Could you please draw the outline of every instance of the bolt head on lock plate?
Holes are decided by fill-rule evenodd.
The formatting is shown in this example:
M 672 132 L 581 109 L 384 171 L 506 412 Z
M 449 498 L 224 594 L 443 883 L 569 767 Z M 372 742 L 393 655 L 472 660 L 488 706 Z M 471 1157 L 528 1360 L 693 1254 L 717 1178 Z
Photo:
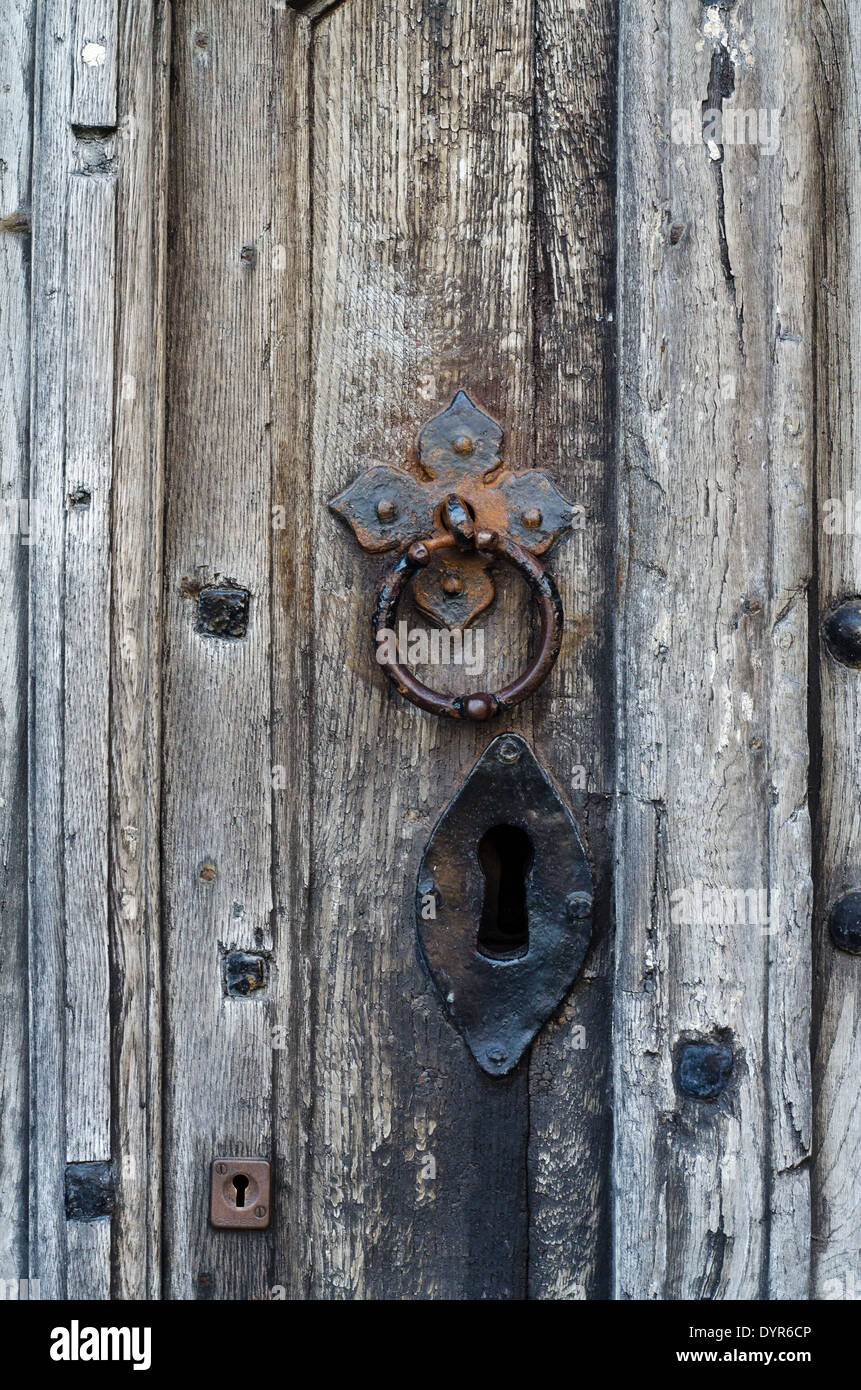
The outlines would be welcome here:
M 211 1165 L 211 1186 L 210 1219 L 213 1227 L 228 1229 L 266 1229 L 270 1220 L 270 1162 L 258 1159 L 238 1158 L 216 1158 Z

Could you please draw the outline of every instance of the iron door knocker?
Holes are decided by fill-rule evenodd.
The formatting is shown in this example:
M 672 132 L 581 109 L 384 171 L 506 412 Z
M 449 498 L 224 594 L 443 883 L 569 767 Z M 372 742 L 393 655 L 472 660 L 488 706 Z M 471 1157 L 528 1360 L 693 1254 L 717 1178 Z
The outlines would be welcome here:
M 558 658 L 563 632 L 563 608 L 556 584 L 538 559 L 571 524 L 575 511 L 545 474 L 535 469 L 516 475 L 504 467 L 499 453 L 504 432 L 460 390 L 446 409 L 426 424 L 419 437 L 419 462 L 427 477 L 422 481 L 386 465 L 374 465 L 329 503 L 332 510 L 351 526 L 361 547 L 370 553 L 401 549 L 401 558 L 380 584 L 373 620 L 375 639 L 384 628 L 393 628 L 400 595 L 413 578 L 415 603 L 435 620 L 454 629 L 465 628 L 492 599 L 494 590 L 485 570 L 495 558 L 506 558 L 524 576 L 538 604 L 541 626 L 540 647 L 526 671 L 498 691 L 453 696 L 433 690 L 411 674 L 397 658 L 380 660 L 382 668 L 402 696 L 422 708 L 443 717 L 483 721 L 518 704 L 539 689 Z M 444 569 L 428 577 L 432 562 L 453 551 Z
M 448 1014 L 483 1070 L 496 1077 L 510 1073 L 579 973 L 591 939 L 594 888 L 589 861 L 572 814 L 525 739 L 512 733 L 494 738 L 442 814 L 425 848 L 416 889 L 417 935 L 422 957 Z M 542 471 L 515 474 L 504 467 L 500 455 L 503 431 L 460 390 L 446 409 L 426 424 L 419 437 L 419 460 L 425 480 L 386 465 L 374 465 L 329 503 L 332 510 L 350 525 L 366 552 L 401 551 L 379 587 L 373 619 L 375 639 L 394 629 L 399 600 L 410 582 L 415 604 L 439 624 L 461 631 L 491 602 L 495 590 L 487 569 L 495 559 L 507 559 L 525 578 L 540 610 L 541 640 L 529 668 L 499 691 L 453 696 L 431 689 L 405 668 L 398 654 L 377 658 L 400 694 L 421 708 L 446 718 L 484 721 L 522 702 L 539 688 L 560 654 L 564 614 L 557 587 L 539 559 L 572 523 L 574 510 Z

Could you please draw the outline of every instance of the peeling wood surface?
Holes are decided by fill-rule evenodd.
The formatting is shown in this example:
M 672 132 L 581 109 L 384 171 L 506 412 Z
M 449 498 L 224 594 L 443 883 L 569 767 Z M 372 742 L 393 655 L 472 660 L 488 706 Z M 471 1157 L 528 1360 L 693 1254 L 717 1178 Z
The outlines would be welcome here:
M 165 5 L 126 0 L 120 7 L 118 37 L 119 156 L 117 166 L 116 247 L 117 310 L 113 383 L 112 631 L 110 845 L 109 907 L 112 993 L 111 1048 L 115 1105 L 112 1141 L 115 1164 L 116 1205 L 112 1225 L 113 1297 L 158 1298 L 161 1285 L 161 986 L 159 849 L 161 773 L 160 674 L 164 428 L 167 97 L 170 15 Z
M 29 978 L 39 978 L 39 992 L 31 994 L 29 1068 L 31 1116 L 30 1147 L 30 1271 L 40 1278 L 43 1296 L 65 1297 L 70 1256 L 64 1207 L 66 1047 L 67 1037 L 63 861 L 65 840 L 62 794 L 65 767 L 63 729 L 63 573 L 66 505 L 65 472 L 66 345 L 65 330 L 68 287 L 64 238 L 74 151 L 69 109 L 70 39 L 74 17 L 69 3 L 38 9 L 34 62 L 33 234 L 31 284 L 32 355 L 30 457 L 30 496 L 40 518 L 38 561 L 31 555 L 29 629 L 30 674 L 29 835 Z M 92 1249 L 91 1280 L 85 1274 L 86 1251 L 75 1254 L 80 1280 L 71 1286 L 78 1293 L 104 1288 L 105 1248 Z
M 807 591 L 811 574 L 813 393 L 809 98 L 806 82 L 805 6 L 779 0 L 764 7 L 631 4 L 622 15 L 619 148 L 620 310 L 619 562 L 621 567 L 617 707 L 619 750 L 615 1028 L 615 1296 L 619 1298 L 804 1298 L 808 1293 L 810 1108 L 809 1043 L 811 855 L 807 785 Z M 681 1094 L 676 1072 L 680 1047 L 696 1039 L 732 1047 L 732 1076 L 713 1103 Z M 778 147 L 704 140 L 704 110 L 755 110 L 780 112 Z M 680 894 L 696 895 L 697 886 L 726 893 L 734 911 L 695 908 L 686 924 Z M 679 110 L 691 113 L 692 142 L 673 142 Z M 755 910 L 736 920 L 737 890 L 758 894 Z
M 858 730 L 861 725 L 861 696 L 855 671 L 839 664 L 819 644 L 814 670 L 821 771 L 817 813 L 819 875 L 814 940 L 814 1024 L 813 1297 L 856 1300 L 861 1294 L 861 1190 L 851 1176 L 861 1164 L 861 1106 L 858 1099 L 860 958 L 835 949 L 828 930 L 828 912 L 837 897 L 860 886 L 859 860 L 861 764 Z M 817 139 L 816 166 L 821 178 L 822 234 L 816 241 L 817 409 L 817 614 L 823 614 L 836 602 L 861 593 L 861 511 L 854 500 L 861 496 L 861 469 L 857 361 L 861 299 L 861 231 L 853 192 L 861 183 L 861 158 L 854 135 L 861 115 L 857 86 L 861 52 L 861 16 L 856 5 L 842 3 L 816 6 L 814 85 Z
M 413 928 L 415 880 L 422 851 L 437 816 L 486 743 L 486 730 L 450 729 L 387 694 L 368 636 L 375 580 L 370 564 L 326 510 L 326 502 L 372 459 L 398 463 L 411 456 L 419 428 L 462 388 L 506 425 L 505 459 L 517 469 L 532 463 L 528 189 L 530 145 L 528 58 L 532 8 L 468 3 L 438 10 L 360 0 L 328 14 L 315 31 L 313 135 L 313 422 L 315 749 L 311 919 L 315 923 L 312 1220 L 313 1293 L 325 1297 L 521 1297 L 525 1291 L 527 1090 L 525 1069 L 498 1081 L 483 1075 L 450 1025 L 418 959 Z M 486 65 L 468 60 L 476 44 L 489 55 Z
M 267 1158 L 271 1149 L 273 991 L 245 999 L 224 997 L 221 954 L 225 948 L 272 953 L 276 948 L 272 882 L 271 669 L 270 605 L 272 385 L 270 370 L 273 249 L 270 104 L 275 82 L 272 8 L 266 0 L 218 5 L 196 0 L 176 7 L 173 17 L 167 213 L 167 329 L 162 786 L 162 913 L 164 1012 L 167 1042 L 164 1077 L 165 1297 L 266 1297 L 272 1232 L 213 1231 L 207 1222 L 210 1164 L 219 1154 Z M 197 631 L 199 590 L 219 578 L 251 591 L 248 630 L 244 639 L 202 635 Z
M 853 1298 L 858 1289 L 857 957 L 833 949 L 826 920 L 835 895 L 856 885 L 856 675 L 819 650 L 817 627 L 827 605 L 858 590 L 856 535 L 821 524 L 827 499 L 848 500 L 855 484 L 857 16 L 848 4 L 528 0 L 313 0 L 312 4 L 197 0 L 13 0 L 0 23 L 0 164 L 3 503 L 31 494 L 31 545 L 4 529 L 0 661 L 0 1278 L 39 1277 L 43 1298 Z M 443 724 L 392 696 L 374 659 L 369 625 L 376 581 L 393 557 L 363 555 L 325 505 L 370 463 L 414 467 L 417 430 L 462 387 L 504 427 L 506 464 L 543 467 L 585 520 L 549 557 L 568 617 L 561 660 L 537 697 L 491 728 Z M 510 727 L 526 736 L 574 809 L 593 863 L 599 912 L 585 971 L 513 1075 L 488 1078 L 450 1025 L 414 947 L 414 876 L 436 818 L 494 734 Z M 273 1212 L 265 1234 L 212 1230 L 207 1221 L 211 1159 L 236 1153 L 273 1161 Z M 487 626 L 486 689 L 524 665 L 530 648 L 523 585 L 501 574 Z M 241 637 L 201 631 L 200 590 L 236 588 L 232 622 L 249 601 Z M 248 952 L 265 987 L 227 995 L 226 954 Z M 99 1174 L 96 1206 L 66 1201 L 66 1163 Z M 712 1060 L 715 1099 L 693 1098 L 704 1054 Z M 740 123 L 741 140 L 704 125 L 712 109 Z M 702 905 L 708 892 L 725 893 L 718 921 Z
M 110 130 L 117 124 L 117 82 L 119 47 L 118 24 L 119 0 L 78 0 L 75 9 L 71 119 L 73 124 L 94 130 Z
M 530 1061 L 529 1170 L 529 1297 L 565 1299 L 607 1298 L 609 1290 L 609 1257 L 610 1023 L 612 1011 L 612 817 L 614 769 L 612 686 L 615 525 L 614 411 L 615 383 L 615 127 L 609 115 L 615 103 L 617 6 L 613 0 L 577 8 L 561 0 L 538 0 L 535 11 L 533 138 L 533 292 L 535 387 L 533 413 L 536 466 L 548 467 L 565 494 L 582 508 L 585 525 L 551 558 L 569 624 L 569 646 L 551 676 L 542 714 L 535 724 L 538 748 L 574 809 L 594 863 L 596 915 L 592 952 L 562 1011 L 538 1036 Z
M 79 164 L 69 179 L 66 230 L 66 424 L 64 513 L 59 518 L 64 536 L 63 731 L 64 924 L 65 928 L 66 1078 L 64 1097 L 66 1163 L 111 1159 L 110 994 L 107 892 L 108 866 L 108 744 L 110 657 L 110 521 L 112 474 L 112 410 L 114 347 L 114 264 L 116 191 L 114 173 L 102 171 L 111 158 L 108 148 L 72 152 Z M 109 1232 L 107 1223 L 69 1223 L 67 1279 L 96 1298 L 109 1295 Z
M 28 1130 L 26 873 L 27 813 L 26 721 L 27 717 L 27 575 L 29 550 L 35 539 L 29 505 L 29 390 L 30 174 L 32 133 L 30 97 L 35 13 L 31 0 L 9 4 L 0 31 L 0 250 L 0 332 L 3 366 L 0 378 L 0 696 L 0 1278 L 23 1278 L 27 1269 L 27 1178 Z

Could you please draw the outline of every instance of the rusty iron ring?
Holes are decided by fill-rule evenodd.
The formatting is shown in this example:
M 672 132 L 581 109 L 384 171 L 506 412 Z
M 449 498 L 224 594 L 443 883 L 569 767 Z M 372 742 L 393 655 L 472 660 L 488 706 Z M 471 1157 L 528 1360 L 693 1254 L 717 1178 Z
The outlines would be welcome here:
M 514 541 L 491 531 L 480 529 L 475 532 L 475 548 L 480 553 L 502 556 L 515 566 L 526 579 L 537 602 L 541 623 L 541 640 L 538 653 L 525 671 L 497 693 L 480 692 L 454 697 L 438 692 L 421 682 L 396 660 L 380 662 L 381 667 L 402 696 L 423 709 L 442 717 L 480 722 L 518 704 L 534 693 L 544 681 L 558 658 L 563 634 L 563 608 L 556 584 L 539 561 Z M 379 588 L 373 623 L 375 640 L 383 629 L 393 629 L 400 595 L 411 578 L 428 564 L 434 551 L 456 547 L 458 540 L 449 533 L 414 542 L 383 580 Z

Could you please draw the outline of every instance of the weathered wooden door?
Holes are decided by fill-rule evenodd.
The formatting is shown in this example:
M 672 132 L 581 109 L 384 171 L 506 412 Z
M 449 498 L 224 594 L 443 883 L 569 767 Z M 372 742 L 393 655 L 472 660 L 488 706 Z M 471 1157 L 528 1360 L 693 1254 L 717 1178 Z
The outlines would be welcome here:
M 8 0 L 2 22 L 3 633 L 0 1277 L 39 1279 L 42 1298 L 822 1298 L 859 1296 L 858 925 L 849 899 L 835 925 L 833 904 L 859 882 L 858 673 L 817 636 L 822 615 L 861 589 L 851 492 L 858 482 L 853 369 L 859 292 L 858 12 L 841 3 L 668 0 Z M 377 666 L 368 620 L 389 556 L 365 556 L 326 504 L 371 464 L 417 471 L 417 433 L 461 389 L 502 426 L 510 469 L 542 468 L 575 505 L 579 525 L 548 557 L 567 615 L 560 660 L 536 696 L 489 725 L 438 719 L 397 697 Z M 415 879 L 433 825 L 493 736 L 523 734 L 575 814 L 595 877 L 594 935 L 585 968 L 513 1073 L 486 1075 L 453 1026 L 416 949 Z M 270 1160 L 273 1186 L 266 1230 L 218 1230 L 209 1223 L 210 1164 L 223 1154 Z M 535 628 L 524 583 L 500 569 L 486 631 L 488 690 L 524 666 Z

